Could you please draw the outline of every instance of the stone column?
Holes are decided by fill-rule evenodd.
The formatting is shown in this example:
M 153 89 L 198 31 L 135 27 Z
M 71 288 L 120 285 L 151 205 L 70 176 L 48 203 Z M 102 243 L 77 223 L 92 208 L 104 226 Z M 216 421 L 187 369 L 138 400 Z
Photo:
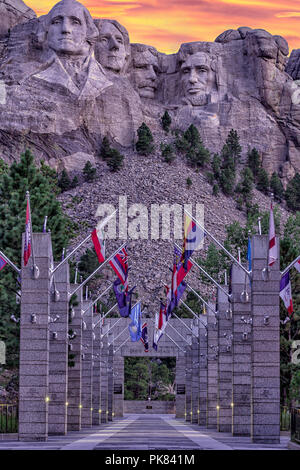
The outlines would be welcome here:
M 101 423 L 107 423 L 108 419 L 108 344 L 107 335 L 104 335 L 101 340 L 102 345 L 100 357 L 101 369 L 100 387 L 101 393 L 100 397 L 101 409 Z
M 199 417 L 198 424 L 201 426 L 207 426 L 207 371 L 207 330 L 203 324 L 203 323 L 207 323 L 207 316 L 202 315 L 201 318 L 201 322 L 199 322 L 199 341 L 200 345 L 199 350 Z
M 211 308 L 207 308 L 207 330 L 208 334 L 207 341 L 207 365 L 208 369 L 207 384 L 207 427 L 213 429 L 217 428 L 217 395 L 218 383 L 217 385 L 218 377 L 218 322 L 213 311 L 214 310 L 214 306 L 211 302 L 210 304 L 209 304 Z
M 82 288 L 76 293 L 78 305 L 73 307 L 74 317 L 70 318 L 69 331 L 71 335 L 76 333 L 76 337 L 73 339 L 69 338 L 69 358 L 68 381 L 68 422 L 67 427 L 68 431 L 77 431 L 81 429 L 81 412 L 82 406 L 81 402 L 82 380 L 82 374 L 81 370 L 82 364 L 82 355 L 81 357 L 82 349 Z M 71 293 L 79 286 L 76 285 L 71 285 Z M 73 313 L 69 316 L 72 317 Z
M 93 332 L 92 328 L 93 318 L 93 307 L 90 301 L 83 301 L 83 311 L 86 311 L 82 318 L 82 325 L 83 329 L 82 334 L 82 395 L 81 402 L 82 406 L 81 415 L 81 427 L 92 427 L 92 382 L 93 378 L 92 373 L 93 339 Z
M 23 264 L 24 233 L 23 235 L 21 280 L 22 284 L 20 322 L 20 354 L 19 377 L 19 441 L 46 441 L 48 436 L 49 365 L 49 327 L 50 303 L 50 268 L 52 256 L 51 238 L 49 233 L 34 233 L 32 241 L 35 253 L 35 262 L 39 269 L 39 279 L 32 279 L 32 254 L 25 268 Z
M 232 434 L 239 436 L 250 436 L 250 427 L 251 405 L 250 401 L 251 385 L 251 354 L 252 332 L 251 299 L 248 280 L 246 288 L 250 299 L 246 302 L 242 302 L 241 295 L 245 288 L 245 274 L 240 267 L 235 264 L 232 267 L 232 293 L 233 299 L 232 303 L 233 313 L 233 345 L 232 354 L 233 366 L 232 389 Z
M 186 377 L 185 394 L 186 392 L 185 399 L 185 420 L 189 422 L 191 422 L 192 405 L 191 401 L 192 399 L 192 351 L 191 346 L 186 345 Z
M 218 295 L 219 345 L 219 354 L 218 358 L 219 362 L 218 395 L 218 431 L 223 432 L 231 432 L 232 422 L 232 409 L 231 405 L 232 399 L 232 313 L 228 298 L 219 288 L 217 294 Z M 224 290 L 228 291 L 228 286 L 223 286 Z
M 279 443 L 280 439 L 280 326 L 279 303 L 279 289 L 280 283 L 279 258 L 270 268 L 268 280 L 262 280 L 262 269 L 266 267 L 268 248 L 268 237 L 256 235 L 252 239 L 252 274 L 252 308 L 253 322 L 252 379 L 251 402 L 252 407 L 251 420 L 251 436 L 253 442 L 271 444 Z M 279 251 L 279 239 L 277 239 L 278 253 Z
M 192 355 L 192 381 L 191 408 L 192 413 L 191 418 L 192 423 L 198 424 L 199 416 L 199 342 L 198 338 L 193 336 L 192 341 L 191 351 Z
M 101 322 L 99 316 L 94 314 L 94 324 L 96 325 L 93 329 L 93 335 L 94 333 L 93 342 L 93 359 L 92 363 L 93 369 L 92 399 L 92 409 L 93 407 L 92 416 L 92 425 L 99 425 L 101 421 L 101 415 L 99 411 L 101 409 L 100 398 L 100 378 L 101 374 L 100 363 L 100 345 L 101 341 L 100 334 L 100 326 Z M 97 324 L 98 320 L 100 322 Z
M 50 306 L 51 313 L 50 332 L 49 384 L 49 394 L 50 398 L 49 405 L 49 414 L 48 433 L 54 435 L 65 435 L 67 432 L 67 409 L 68 371 L 68 327 L 69 305 L 68 293 L 70 288 L 69 279 L 69 266 L 67 262 L 55 272 L 55 286 L 59 294 L 59 299 L 55 301 L 55 295 L 51 293 L 52 300 Z M 54 283 L 51 290 L 54 291 Z
M 114 407 L 113 411 L 115 417 L 123 417 L 124 409 L 123 410 L 124 404 L 124 358 L 119 350 L 114 356 L 113 369 L 115 377 L 114 382 Z
M 112 421 L 113 417 L 113 412 L 114 404 L 113 406 L 114 390 L 114 378 L 113 374 L 114 374 L 113 364 L 114 348 L 113 344 L 109 344 L 108 351 L 108 421 Z
M 176 377 L 175 381 L 176 383 L 176 418 L 185 418 L 185 391 L 186 387 L 185 372 L 185 354 L 178 351 L 176 359 Z

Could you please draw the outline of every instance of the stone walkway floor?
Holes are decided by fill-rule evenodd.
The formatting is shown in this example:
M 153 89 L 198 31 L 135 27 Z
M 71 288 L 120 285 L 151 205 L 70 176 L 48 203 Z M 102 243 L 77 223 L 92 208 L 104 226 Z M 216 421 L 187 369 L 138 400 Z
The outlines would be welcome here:
M 188 424 L 183 419 L 175 419 L 173 415 L 140 415 L 130 414 L 106 424 L 76 432 L 70 432 L 65 436 L 49 436 L 47 442 L 0 441 L 0 450 L 118 450 L 155 450 L 159 449 L 174 450 L 287 450 L 287 444 L 290 436 L 282 436 L 280 444 L 276 445 L 258 445 L 251 442 L 250 438 L 244 437 L 234 437 L 229 433 L 221 433 L 194 425 Z

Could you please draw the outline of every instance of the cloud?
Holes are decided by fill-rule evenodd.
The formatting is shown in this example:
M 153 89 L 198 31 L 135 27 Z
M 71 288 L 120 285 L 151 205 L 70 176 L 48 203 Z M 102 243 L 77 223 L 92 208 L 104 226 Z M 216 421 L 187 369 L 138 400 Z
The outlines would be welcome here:
M 93 17 L 116 19 L 128 29 L 132 42 L 147 42 L 163 52 L 169 53 L 176 52 L 182 42 L 197 41 L 213 41 L 219 34 L 228 29 L 236 29 L 240 26 L 249 26 L 253 28 L 263 28 L 271 33 L 284 36 L 289 42 L 290 49 L 300 47 L 299 22 L 300 11 L 299 0 L 246 0 L 216 0 L 212 1 L 204 0 L 155 0 L 84 0 L 80 1 L 90 10 Z M 26 4 L 32 8 L 39 15 L 47 13 L 57 1 L 53 0 L 25 0 Z

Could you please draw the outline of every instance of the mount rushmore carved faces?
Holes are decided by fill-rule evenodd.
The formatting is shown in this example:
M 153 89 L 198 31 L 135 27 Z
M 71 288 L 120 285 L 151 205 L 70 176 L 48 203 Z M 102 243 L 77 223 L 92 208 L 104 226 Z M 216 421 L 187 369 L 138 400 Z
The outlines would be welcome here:
M 93 55 L 93 46 L 98 37 L 99 33 L 88 10 L 81 4 L 74 0 L 63 0 L 54 6 L 46 16 L 41 18 L 39 35 L 43 47 L 55 53 L 41 69 L 31 76 L 33 77 L 55 85 L 61 85 L 80 98 L 92 98 L 97 96 L 106 88 L 112 84 L 106 77 L 101 66 L 95 59 Z
M 95 41 L 98 35 L 98 31 L 94 24 L 89 12 L 83 5 L 73 0 L 63 0 L 55 5 L 45 18 L 45 27 L 47 34 L 47 45 L 58 54 L 65 54 L 70 55 L 85 56 L 89 54 L 91 46 Z
M 204 105 L 207 101 L 207 93 L 211 90 L 214 80 L 214 74 L 211 67 L 211 60 L 209 55 L 203 52 L 197 52 L 190 55 L 181 63 L 180 72 L 180 85 L 182 97 L 184 102 L 186 101 L 195 106 Z
M 154 47 L 138 44 L 131 45 L 132 65 L 132 78 L 134 85 L 140 96 L 140 97 L 145 98 L 154 99 L 158 84 L 158 74 L 159 70 L 158 53 Z
M 115 20 L 108 20 L 104 19 L 102 20 L 95 20 L 95 24 L 99 31 L 99 38 L 95 46 L 95 56 L 104 68 L 118 74 L 124 72 L 130 54 L 129 37 L 127 30 Z

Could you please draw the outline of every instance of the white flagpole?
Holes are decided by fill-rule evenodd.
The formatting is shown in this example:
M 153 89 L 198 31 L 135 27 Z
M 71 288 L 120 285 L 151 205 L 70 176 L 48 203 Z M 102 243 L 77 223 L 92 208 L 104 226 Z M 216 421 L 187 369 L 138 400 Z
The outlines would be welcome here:
M 19 275 L 21 271 L 21 270 L 15 266 L 13 262 L 1 251 L 0 252 L 0 256 L 15 270 Z
M 190 286 L 187 283 L 187 288 L 194 293 L 205 306 L 209 309 L 216 315 L 217 313 L 201 296 Z
M 248 270 L 243 267 L 239 262 L 223 245 L 212 235 L 198 222 L 196 218 L 194 218 L 186 209 L 185 211 L 203 231 L 205 233 L 225 252 L 230 258 L 233 262 L 239 265 L 246 273 L 248 275 L 250 274 Z
M 70 259 L 73 254 L 84 244 L 91 238 L 91 232 L 78 246 L 74 248 L 68 256 L 57 266 L 52 270 L 52 274 L 63 264 L 69 259 Z M 100 226 L 99 229 L 104 226 L 106 225 L 106 224 L 110 219 L 117 211 L 116 209 L 112 214 L 105 219 Z M 126 243 L 123 244 L 122 247 L 125 246 Z M 102 262 L 101 267 L 103 264 Z
M 300 255 L 291 262 L 293 263 L 291 263 L 281 272 L 281 276 L 285 275 L 294 265 L 299 259 L 300 261 Z
M 178 332 L 180 331 L 178 331 L 168 322 L 167 321 L 167 325 L 171 327 L 189 346 L 189 342 Z
M 180 348 L 182 347 L 178 345 L 176 341 L 172 338 L 164 331 L 165 334 L 176 346 L 177 347 L 184 353 L 187 352 L 182 348 Z
M 31 243 L 32 263 L 32 274 L 34 279 L 37 279 L 39 276 L 39 270 L 38 265 L 37 267 L 35 263 L 34 246 L 33 238 L 32 221 L 31 211 L 30 200 L 30 196 L 29 191 L 26 191 L 26 198 L 28 203 L 29 211 L 30 229 L 31 239 Z

